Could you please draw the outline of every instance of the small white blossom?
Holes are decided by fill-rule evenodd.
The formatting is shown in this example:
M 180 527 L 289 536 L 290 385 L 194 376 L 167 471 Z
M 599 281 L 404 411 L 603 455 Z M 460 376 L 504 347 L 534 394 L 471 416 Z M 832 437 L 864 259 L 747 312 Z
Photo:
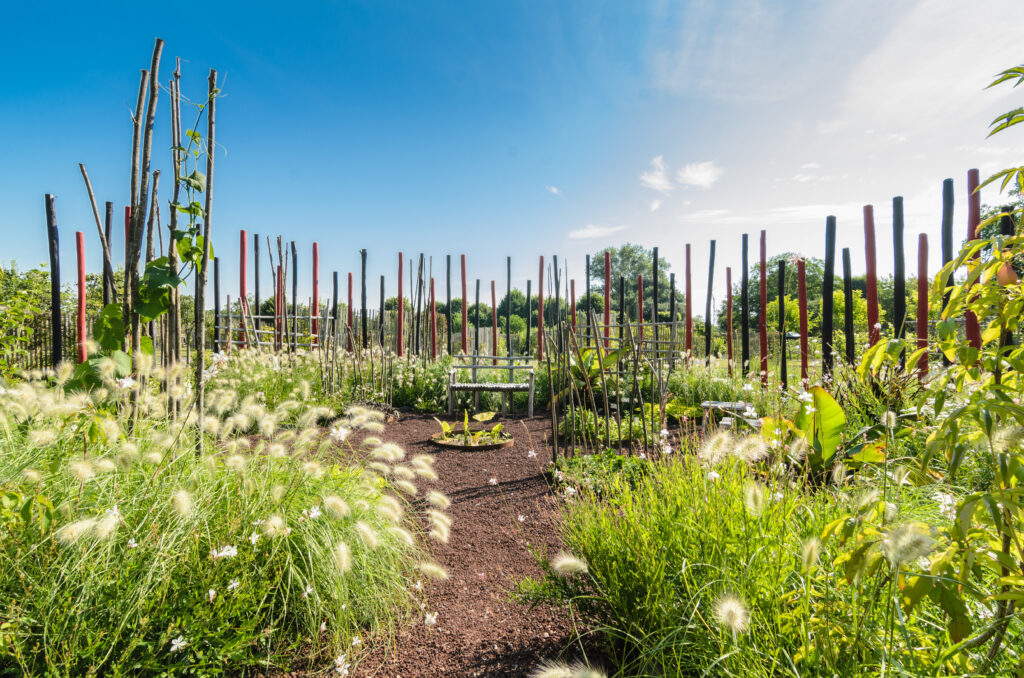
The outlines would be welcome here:
M 535 450 L 531 449 L 532 450 L 529 450 L 527 454 L 528 458 L 536 458 L 537 454 Z
M 425 613 L 425 624 L 428 626 L 432 626 L 436 624 L 438 612 L 432 613 Z
M 330 431 L 330 435 L 333 440 L 338 443 L 341 443 L 345 441 L 350 431 L 342 426 L 339 425 L 334 427 Z
M 184 638 L 184 637 L 180 635 L 171 641 L 171 652 L 177 652 L 182 650 L 188 646 L 188 642 Z
M 706 476 L 708 480 L 715 481 L 720 478 L 720 474 L 713 470 L 708 472 Z
M 525 522 L 526 518 L 525 515 L 521 514 L 519 514 L 518 517 L 518 521 L 521 523 Z
M 489 479 L 488 483 L 493 486 L 498 484 L 498 482 L 496 478 L 493 477 Z
M 133 549 L 137 548 L 138 544 L 134 538 L 130 538 L 127 543 L 127 545 L 129 549 Z
M 248 539 L 251 545 L 255 545 L 258 541 L 260 536 L 257 532 L 253 532 Z
M 134 386 L 136 382 L 133 378 L 129 376 L 117 380 L 117 387 L 122 390 L 127 390 Z
M 232 579 L 229 583 L 227 587 L 228 591 L 232 591 L 239 587 L 240 585 L 239 581 L 236 579 Z
M 212 589 L 211 588 L 208 592 L 208 598 L 209 602 L 213 602 L 217 595 L 216 591 Z

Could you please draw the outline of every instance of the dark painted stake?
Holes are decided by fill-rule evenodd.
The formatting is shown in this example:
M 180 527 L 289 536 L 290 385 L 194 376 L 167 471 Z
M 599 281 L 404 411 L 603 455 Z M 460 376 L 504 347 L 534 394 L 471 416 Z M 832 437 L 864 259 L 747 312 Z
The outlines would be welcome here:
M 496 294 L 496 283 L 493 279 L 491 282 L 492 322 L 492 356 L 498 356 L 498 339 L 499 337 L 498 328 Z M 497 358 L 493 358 L 492 365 L 497 365 Z
M 953 257 L 953 222 L 954 200 L 954 186 L 952 178 L 946 178 L 943 183 L 942 197 L 943 207 L 941 227 L 941 249 L 943 266 L 951 261 Z M 943 365 L 949 366 L 950 362 L 943 353 L 942 358 Z M 954 280 L 951 275 L 947 284 L 947 289 L 953 286 Z M 949 291 L 944 296 L 943 309 L 949 299 Z
M 291 240 L 292 270 L 291 280 L 292 284 L 292 299 L 291 310 L 292 314 L 291 331 L 291 344 L 294 351 L 297 347 L 298 338 L 297 315 L 297 282 L 298 278 L 297 255 L 296 242 Z
M 977 228 L 980 221 L 979 169 L 971 169 L 968 173 L 968 227 L 967 240 L 973 240 L 978 237 Z M 970 345 L 978 350 L 981 346 L 981 333 L 978 319 L 973 311 L 966 311 L 965 316 L 965 332 Z
M 362 345 L 364 349 L 368 347 L 369 338 L 368 337 L 368 320 L 367 297 L 366 271 L 367 255 L 367 251 L 365 248 L 360 250 L 361 266 L 360 283 L 361 308 L 360 312 L 361 318 Z
M 788 388 L 787 356 L 786 343 L 785 310 L 785 260 L 781 258 L 778 262 L 778 306 L 779 320 L 778 324 L 780 345 L 780 376 L 781 386 L 783 390 Z
M 855 362 L 855 342 L 853 318 L 853 295 L 850 248 L 843 248 L 842 253 L 844 297 L 844 329 L 846 362 L 851 365 Z
M 822 367 L 823 375 L 831 375 L 833 364 L 834 334 L 834 289 L 835 267 L 836 221 L 835 216 L 828 216 L 826 220 L 826 244 L 822 290 L 822 318 L 821 329 L 822 351 Z
M 748 374 L 750 358 L 749 331 L 749 272 L 748 249 L 749 239 L 747 234 L 742 234 L 741 255 L 741 293 L 740 297 L 741 329 L 741 372 L 744 377 Z
M 605 349 L 609 349 L 609 342 L 611 318 L 611 252 L 608 248 L 604 253 L 604 339 Z M 621 303 L 620 305 L 620 313 L 621 311 Z
M 77 305 L 77 351 L 78 363 L 84 363 L 87 357 L 86 299 L 85 241 L 83 232 L 77 230 L 76 237 L 77 271 L 78 294 Z
M 462 319 L 461 340 L 461 348 L 463 354 L 468 354 L 468 296 L 467 283 L 466 254 L 460 255 L 461 267 L 462 299 L 462 306 L 461 315 Z
M 692 304 L 691 245 L 686 243 L 685 248 L 685 336 L 686 359 L 688 363 L 692 359 Z
M 253 243 L 254 259 L 253 265 L 254 281 L 254 301 L 253 318 L 255 327 L 258 328 L 260 324 L 259 314 L 261 314 L 260 299 L 260 274 L 259 251 L 259 235 L 254 233 Z M 257 332 L 257 336 L 253 338 L 257 344 L 259 344 L 259 336 Z
M 507 351 L 509 356 L 513 355 L 511 336 L 511 324 L 510 320 L 511 316 L 511 257 L 508 255 L 506 263 L 507 289 L 506 302 L 506 335 Z
M 760 235 L 760 294 L 759 323 L 760 355 L 760 378 L 763 386 L 767 387 L 768 379 L 768 346 L 766 309 L 767 305 L 767 277 L 766 230 L 761 230 Z
M 403 292 L 404 270 L 404 256 L 402 252 L 398 252 L 398 285 L 397 304 L 396 327 L 397 357 L 403 357 L 404 353 L 404 311 Z
M 339 289 L 338 272 L 333 270 L 332 275 L 332 295 L 331 318 L 331 326 L 330 330 L 332 338 L 338 335 L 338 303 Z
M 659 251 L 658 247 L 653 247 L 653 266 L 652 289 L 652 303 L 651 320 L 653 337 L 656 341 L 657 335 L 656 324 L 658 320 L 659 266 Z
M 380 303 L 378 320 L 379 342 L 382 349 L 383 350 L 385 343 L 385 275 L 380 275 Z
M 801 258 L 797 260 L 798 276 L 798 295 L 801 366 L 801 385 L 805 390 L 809 385 L 808 362 L 808 317 L 805 260 Z
M 544 257 L 540 255 L 539 266 L 538 299 L 538 314 L 537 337 L 537 351 L 538 361 L 543 360 L 543 344 L 544 322 Z
M 51 294 L 51 366 L 55 368 L 61 362 L 63 354 L 63 340 L 61 310 L 61 295 L 59 245 L 59 236 L 55 213 L 55 197 L 51 194 L 46 194 L 44 199 L 46 216 L 50 266 Z
M 726 309 L 727 319 L 726 317 L 727 335 L 727 363 L 728 373 L 731 378 L 733 371 L 733 315 L 732 290 L 731 267 L 726 267 L 726 282 L 727 286 Z
M 705 362 L 708 367 L 710 365 L 711 351 L 711 333 L 712 329 L 711 320 L 713 292 L 714 268 L 715 261 L 716 241 L 711 239 L 710 246 L 709 268 L 705 315 Z
M 446 305 L 445 309 L 447 337 L 447 350 L 449 355 L 453 352 L 452 339 L 452 330 L 453 326 L 451 300 L 452 300 L 451 291 L 451 254 L 446 255 Z
M 214 271 L 214 312 L 213 335 L 213 349 L 214 353 L 220 352 L 220 328 L 221 324 L 220 315 L 221 308 L 220 305 L 219 262 L 219 257 L 213 257 Z
M 474 319 L 474 325 L 475 329 L 474 336 L 474 355 L 480 355 L 480 280 L 476 278 L 475 285 L 475 296 Z
M 902 197 L 894 197 L 893 202 L 893 233 L 894 255 L 894 285 L 893 289 L 894 299 L 894 335 L 897 339 L 901 339 L 905 336 L 906 314 L 906 286 L 904 240 L 904 213 Z
M 104 256 L 103 293 L 103 302 L 104 306 L 108 305 L 111 301 L 112 290 L 110 281 L 114 279 L 110 261 Z M 104 236 L 108 244 L 109 250 L 112 234 L 113 212 L 113 202 L 107 201 L 105 207 Z
M 532 314 L 531 310 L 532 302 L 531 296 L 532 292 L 531 288 L 532 280 L 528 279 L 527 281 L 526 326 L 525 349 L 524 354 L 528 356 L 530 353 L 530 347 L 531 345 L 530 336 L 532 320 Z
M 917 322 L 917 349 L 923 349 L 928 347 L 928 287 L 928 242 L 927 235 L 922 233 L 919 237 L 918 248 L 918 286 L 917 293 L 918 297 Z M 923 351 L 917 365 L 919 381 L 923 382 L 928 372 L 928 351 Z

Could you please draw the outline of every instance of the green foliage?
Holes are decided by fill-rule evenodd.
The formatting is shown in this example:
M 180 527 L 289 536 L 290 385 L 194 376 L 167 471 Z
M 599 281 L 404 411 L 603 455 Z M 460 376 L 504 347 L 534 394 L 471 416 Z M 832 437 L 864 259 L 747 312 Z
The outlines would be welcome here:
M 604 252 L 611 250 L 611 272 L 613 308 L 618 309 L 619 276 L 625 277 L 625 307 L 630 318 L 635 320 L 637 316 L 637 284 L 638 276 L 642 275 L 644 283 L 645 317 L 650 318 L 650 308 L 653 297 L 653 251 L 634 244 L 627 243 L 617 248 L 611 248 L 596 253 L 591 256 L 590 272 L 592 292 L 601 301 L 591 300 L 591 306 L 600 319 L 603 309 L 604 279 Z M 659 257 L 659 304 L 662 309 L 668 309 L 670 296 L 669 264 L 663 257 Z M 682 308 L 683 298 L 677 285 L 677 308 Z M 597 301 L 597 307 L 592 306 Z

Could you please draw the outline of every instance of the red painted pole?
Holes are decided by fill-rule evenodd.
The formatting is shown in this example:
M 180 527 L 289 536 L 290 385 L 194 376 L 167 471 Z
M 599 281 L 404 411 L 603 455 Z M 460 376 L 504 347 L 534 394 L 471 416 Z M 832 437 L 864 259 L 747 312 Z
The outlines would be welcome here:
M 319 277 L 319 254 L 318 243 L 314 242 L 312 246 L 312 262 L 313 266 L 312 275 L 312 306 L 311 310 L 312 320 L 312 334 L 314 344 L 317 340 L 318 336 L 319 300 L 319 289 L 318 285 Z
M 732 377 L 733 345 L 733 330 L 731 268 L 727 266 L 726 271 L 727 295 L 726 293 L 727 307 L 727 342 L 728 374 Z
M 611 252 L 609 248 L 604 254 L 604 327 L 605 349 L 608 349 L 610 345 L 609 339 L 610 333 L 611 309 Z
M 575 295 L 575 279 L 570 279 L 571 313 L 571 326 L 573 331 L 575 332 L 577 325 L 577 319 Z
M 436 361 L 437 357 L 437 323 L 436 312 L 435 289 L 435 280 L 431 276 L 430 283 L 430 312 L 431 334 L 431 357 L 432 361 Z
M 348 294 L 347 299 L 348 303 L 347 314 L 348 340 L 348 349 L 351 353 L 353 349 L 353 343 L 352 338 L 354 331 L 353 287 L 353 272 L 348 272 Z
M 404 354 L 404 310 L 403 291 L 404 269 L 404 263 L 403 252 L 398 252 L 398 281 L 396 335 L 397 333 L 396 346 L 397 356 L 401 358 Z
M 543 360 L 543 336 L 544 326 L 543 311 L 544 289 L 544 257 L 540 255 L 538 294 L 538 314 L 537 337 L 537 345 L 538 361 Z
M 639 342 L 642 344 L 644 336 L 643 317 L 644 319 L 643 306 L 643 277 L 641 273 L 637 278 L 637 291 L 638 297 L 637 320 Z
M 691 245 L 686 243 L 685 248 L 685 336 L 686 358 L 688 362 L 692 356 L 692 296 L 691 273 Z
M 808 364 L 808 321 L 806 281 L 805 260 L 801 258 L 797 260 L 798 280 L 798 298 L 800 329 L 801 377 L 802 386 L 806 389 L 809 385 Z
M 87 357 L 86 298 L 85 246 L 83 232 L 77 230 L 76 236 L 78 287 L 77 330 L 77 340 L 78 362 L 83 363 Z
M 498 356 L 498 329 L 496 303 L 496 294 L 495 281 L 492 279 L 491 284 L 492 310 L 492 344 L 493 356 Z M 496 358 L 491 362 L 496 366 L 498 362 Z
M 926 348 L 928 344 L 928 293 L 929 289 L 928 278 L 928 242 L 927 235 L 922 233 L 919 237 L 918 266 L 918 298 L 917 321 L 917 343 L 918 349 Z M 918 360 L 919 381 L 923 381 L 928 371 L 928 355 L 926 350 Z
M 461 338 L 461 348 L 463 354 L 468 354 L 468 301 L 467 276 L 466 255 L 462 254 L 460 258 L 461 262 L 462 307 L 461 310 L 462 317 Z
M 865 205 L 863 209 L 866 256 L 866 289 L 869 344 L 873 346 L 880 338 L 879 310 L 878 301 L 875 232 L 873 214 L 873 206 Z
M 968 231 L 967 240 L 973 240 L 978 238 L 977 228 L 980 222 L 980 197 L 979 184 L 980 178 L 978 169 L 970 169 L 968 173 Z M 977 349 L 981 348 L 981 334 L 979 322 L 975 314 L 971 311 L 967 311 L 965 315 L 965 330 L 966 336 L 971 346 Z
M 762 385 L 766 387 L 768 383 L 768 348 L 767 325 L 767 266 L 766 243 L 766 230 L 761 230 L 760 235 L 760 300 L 759 323 L 760 363 L 760 374 Z
M 243 349 L 247 346 L 247 339 L 245 325 L 245 313 L 247 298 L 247 291 L 246 287 L 247 279 L 247 231 L 243 228 L 240 232 L 240 289 L 239 287 L 241 339 Z

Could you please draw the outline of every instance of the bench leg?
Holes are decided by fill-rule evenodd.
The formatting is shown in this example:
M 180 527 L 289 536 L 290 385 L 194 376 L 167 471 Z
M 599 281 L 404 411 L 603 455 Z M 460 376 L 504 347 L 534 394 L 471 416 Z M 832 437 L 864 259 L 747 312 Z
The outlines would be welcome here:
M 450 416 L 454 415 L 454 390 L 449 387 L 448 396 L 448 415 Z
M 529 388 L 528 403 L 528 417 L 532 418 L 534 414 L 534 383 L 532 375 L 531 376 Z

